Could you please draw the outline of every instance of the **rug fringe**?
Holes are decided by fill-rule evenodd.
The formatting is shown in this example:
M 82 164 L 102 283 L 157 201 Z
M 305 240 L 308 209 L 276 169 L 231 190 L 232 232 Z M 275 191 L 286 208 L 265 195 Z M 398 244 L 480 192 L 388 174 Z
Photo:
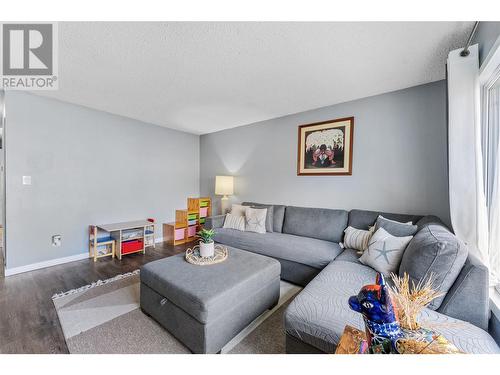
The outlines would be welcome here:
M 52 300 L 55 300 L 59 298 L 78 293 L 103 285 L 119 280 L 136 275 L 140 273 L 139 269 L 126 273 L 117 275 L 111 278 L 103 280 L 99 280 L 90 284 L 74 289 L 64 292 L 57 293 L 52 296 Z

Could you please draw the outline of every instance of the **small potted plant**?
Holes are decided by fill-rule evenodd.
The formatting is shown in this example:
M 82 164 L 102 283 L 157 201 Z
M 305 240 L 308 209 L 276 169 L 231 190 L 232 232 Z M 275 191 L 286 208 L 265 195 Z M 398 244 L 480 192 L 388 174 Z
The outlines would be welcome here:
M 200 239 L 199 245 L 200 247 L 200 256 L 203 257 L 213 257 L 215 249 L 214 244 L 213 238 L 216 232 L 212 229 L 206 229 L 202 228 L 197 234 Z

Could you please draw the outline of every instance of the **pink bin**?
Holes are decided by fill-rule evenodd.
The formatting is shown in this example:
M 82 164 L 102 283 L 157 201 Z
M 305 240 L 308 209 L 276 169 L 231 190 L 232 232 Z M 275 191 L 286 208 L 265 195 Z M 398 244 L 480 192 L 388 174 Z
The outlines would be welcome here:
M 196 235 L 196 226 L 189 226 L 187 232 L 188 230 L 188 237 L 192 237 Z
M 203 207 L 205 208 L 200 208 L 200 217 L 204 217 L 208 216 L 208 207 Z
M 175 240 L 180 240 L 184 239 L 184 235 L 185 229 L 181 228 L 183 229 L 176 229 L 174 235 Z

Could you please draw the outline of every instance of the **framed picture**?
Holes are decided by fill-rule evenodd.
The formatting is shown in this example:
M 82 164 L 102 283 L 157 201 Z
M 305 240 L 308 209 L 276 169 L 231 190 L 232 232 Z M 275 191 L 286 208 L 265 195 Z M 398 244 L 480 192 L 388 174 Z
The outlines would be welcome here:
M 297 175 L 352 175 L 353 134 L 354 122 L 354 117 L 350 117 L 303 125 L 299 126 L 298 131 L 298 156 Z

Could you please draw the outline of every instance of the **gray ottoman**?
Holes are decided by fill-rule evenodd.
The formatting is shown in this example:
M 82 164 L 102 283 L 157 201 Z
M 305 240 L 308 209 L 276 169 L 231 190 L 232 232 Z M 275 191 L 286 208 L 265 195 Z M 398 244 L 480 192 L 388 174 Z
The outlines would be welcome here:
M 281 263 L 271 258 L 229 247 L 229 255 L 227 260 L 218 264 L 206 266 L 196 266 L 185 261 L 183 254 L 148 263 L 141 268 L 140 304 L 143 311 L 152 317 L 185 345 L 194 353 L 217 353 L 236 335 L 252 321 L 266 310 L 275 306 L 279 300 Z

